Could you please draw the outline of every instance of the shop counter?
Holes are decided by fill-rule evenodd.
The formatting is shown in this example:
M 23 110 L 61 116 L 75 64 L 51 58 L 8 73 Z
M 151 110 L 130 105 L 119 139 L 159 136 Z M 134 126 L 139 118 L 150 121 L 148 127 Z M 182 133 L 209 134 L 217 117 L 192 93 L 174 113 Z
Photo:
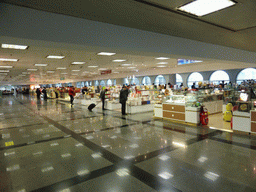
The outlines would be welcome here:
M 154 117 L 163 118 L 163 113 L 162 104 L 155 104 L 154 107 Z
M 112 110 L 121 109 L 121 104 L 119 102 L 105 101 L 105 108 L 109 110 Z
M 251 132 L 251 114 L 250 112 L 246 112 L 234 111 L 233 114 L 233 130 L 237 131 L 250 132 Z
M 127 113 L 131 114 L 138 113 L 147 112 L 154 111 L 154 104 L 137 105 L 128 105 L 127 103 L 126 109 Z

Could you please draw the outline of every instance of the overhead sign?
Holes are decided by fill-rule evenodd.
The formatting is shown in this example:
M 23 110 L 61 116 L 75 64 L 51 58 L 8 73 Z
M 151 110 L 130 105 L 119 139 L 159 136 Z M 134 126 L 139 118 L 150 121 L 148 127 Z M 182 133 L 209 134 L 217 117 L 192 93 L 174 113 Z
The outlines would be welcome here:
M 178 59 L 178 63 L 177 61 L 178 65 L 190 64 L 193 63 L 198 63 L 203 61 L 197 60 L 190 60 L 182 59 Z
M 101 75 L 110 74 L 112 73 L 112 70 L 104 70 L 106 71 L 101 71 Z

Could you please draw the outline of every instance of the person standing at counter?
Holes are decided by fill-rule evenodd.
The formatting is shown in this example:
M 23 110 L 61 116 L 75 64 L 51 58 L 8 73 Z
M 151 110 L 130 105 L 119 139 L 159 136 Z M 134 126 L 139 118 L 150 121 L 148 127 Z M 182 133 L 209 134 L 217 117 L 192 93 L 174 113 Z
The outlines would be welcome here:
M 124 84 L 123 87 L 120 92 L 119 100 L 122 106 L 122 115 L 127 115 L 126 112 L 126 103 L 129 93 L 129 86 L 126 87 Z
M 39 88 L 36 89 L 37 98 L 39 101 L 41 94 L 41 92 Z
M 42 91 L 42 92 L 44 95 L 44 100 L 47 100 L 47 92 L 45 86 Z
M 99 96 L 102 102 L 102 110 L 105 110 L 104 106 L 105 102 L 105 95 L 107 91 L 107 89 L 105 89 L 101 91 L 100 96 Z
M 75 94 L 74 87 L 70 87 L 69 89 L 69 93 L 71 105 L 72 108 L 73 104 Z

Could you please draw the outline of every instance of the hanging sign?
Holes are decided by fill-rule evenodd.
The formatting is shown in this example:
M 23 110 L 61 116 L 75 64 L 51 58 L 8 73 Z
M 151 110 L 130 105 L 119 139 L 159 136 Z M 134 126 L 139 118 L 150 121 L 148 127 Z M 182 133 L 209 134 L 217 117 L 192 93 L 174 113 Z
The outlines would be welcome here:
M 101 75 L 110 74 L 112 73 L 112 70 L 104 70 L 106 71 L 101 71 Z

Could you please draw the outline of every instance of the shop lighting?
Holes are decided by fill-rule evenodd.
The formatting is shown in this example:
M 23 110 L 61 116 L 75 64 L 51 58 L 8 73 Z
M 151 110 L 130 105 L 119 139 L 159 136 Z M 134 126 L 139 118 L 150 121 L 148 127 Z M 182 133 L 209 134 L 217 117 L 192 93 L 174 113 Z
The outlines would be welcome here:
M 11 71 L 8 70 L 0 70 L 0 73 L 7 73 Z
M 28 48 L 29 47 L 25 45 L 21 45 L 7 44 L 2 44 L 1 47 L 4 48 L 13 49 L 24 50 Z
M 4 58 L 0 58 L 0 61 L 4 61 L 17 62 L 19 60 L 17 59 L 10 59 Z
M 168 62 L 158 62 L 160 63 L 156 63 L 159 64 L 168 64 Z
M 39 69 L 26 69 L 29 71 L 37 71 Z
M 176 9 L 198 16 L 203 16 L 223 9 L 232 6 L 236 3 L 231 0 L 197 0 L 190 3 L 184 5 Z
M 48 64 L 35 64 L 35 66 L 48 66 Z
M 116 54 L 117 53 L 104 52 L 99 52 L 101 53 L 97 53 L 97 55 L 107 56 L 111 56 Z
M 63 67 L 59 67 L 55 69 L 61 70 L 64 70 L 68 68 Z
M 115 59 L 117 60 L 113 60 L 113 62 L 123 62 L 127 60 L 119 59 Z
M 66 57 L 64 56 L 59 56 L 53 55 L 49 55 L 45 58 L 54 59 L 62 59 Z
M 97 68 L 99 66 L 87 66 L 90 68 Z
M 13 68 L 13 66 L 0 66 L 0 68 Z
M 81 71 L 79 70 L 73 70 L 71 71 L 77 72 Z
M 166 60 L 171 58 L 165 57 L 159 57 L 154 59 L 161 60 Z
M 73 62 L 70 64 L 77 65 L 81 65 L 87 63 L 85 62 Z

